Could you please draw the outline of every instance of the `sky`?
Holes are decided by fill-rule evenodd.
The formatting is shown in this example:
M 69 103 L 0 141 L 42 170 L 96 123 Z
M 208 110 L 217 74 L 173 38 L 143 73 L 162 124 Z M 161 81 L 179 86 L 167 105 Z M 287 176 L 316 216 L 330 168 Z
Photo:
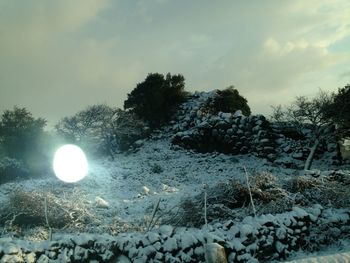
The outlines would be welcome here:
M 296 95 L 315 96 L 320 89 L 332 92 L 350 83 L 350 0 L 285 0 L 250 0 L 138 0 L 0 0 L 0 111 L 18 106 L 27 108 L 36 117 L 46 118 L 51 125 L 66 116 L 70 116 L 90 105 L 102 103 L 121 108 L 128 93 L 151 72 L 182 74 L 186 80 L 186 91 L 206 91 L 225 88 L 233 84 L 243 96 L 247 98 L 253 114 L 269 114 L 273 105 L 290 103 Z

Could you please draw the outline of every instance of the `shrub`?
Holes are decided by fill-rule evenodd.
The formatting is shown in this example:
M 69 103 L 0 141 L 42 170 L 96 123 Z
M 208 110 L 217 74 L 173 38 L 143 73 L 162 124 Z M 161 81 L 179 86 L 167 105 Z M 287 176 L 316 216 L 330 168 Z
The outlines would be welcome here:
M 20 178 L 22 179 L 28 177 L 29 173 L 27 167 L 26 169 L 23 163 L 15 159 L 10 158 L 8 157 L 4 157 L 0 162 L 0 184 L 8 181 L 15 180 Z
M 213 99 L 209 100 L 208 105 L 207 105 L 211 112 L 218 113 L 219 111 L 224 112 L 234 113 L 238 110 L 241 110 L 243 114 L 247 116 L 251 114 L 251 111 L 249 105 L 248 107 L 247 99 L 240 95 L 237 89 L 236 89 L 232 86 L 229 87 L 223 90 L 218 90 Z
M 165 122 L 169 120 L 173 113 L 179 103 L 183 102 L 187 94 L 184 90 L 185 84 L 183 75 L 172 75 L 168 73 L 165 78 L 164 75 L 157 73 L 150 73 L 143 82 L 137 84 L 137 85 L 128 96 L 127 100 L 124 101 L 124 109 L 129 109 L 139 117 L 149 123 L 151 127 L 159 127 Z
M 324 109 L 326 117 L 327 117 L 333 120 L 338 126 L 338 130 L 341 132 L 342 136 L 346 136 L 349 137 L 350 135 L 350 83 L 343 88 L 340 88 L 337 93 L 332 94 L 332 101 L 325 106 Z
M 11 228 L 15 225 L 21 227 L 32 226 L 42 226 L 47 227 L 45 211 L 45 200 L 46 198 L 47 210 L 47 217 L 50 227 L 55 228 L 69 228 L 74 231 L 83 229 L 85 230 L 89 229 L 89 224 L 96 223 L 97 217 L 91 210 L 91 204 L 86 203 L 86 197 L 82 192 L 76 191 L 72 193 L 66 193 L 63 198 L 62 196 L 49 191 L 25 191 L 21 189 L 15 189 L 9 196 L 8 202 L 5 202 L 0 209 L 0 213 L 3 217 L 0 217 L 0 224 L 4 224 L 6 228 Z
M 118 150 L 125 151 L 131 148 L 137 140 L 144 139 L 150 134 L 150 130 L 146 123 L 136 116 L 134 113 L 125 111 L 118 109 L 117 113 L 114 115 L 113 122 L 113 133 L 115 140 L 115 144 Z

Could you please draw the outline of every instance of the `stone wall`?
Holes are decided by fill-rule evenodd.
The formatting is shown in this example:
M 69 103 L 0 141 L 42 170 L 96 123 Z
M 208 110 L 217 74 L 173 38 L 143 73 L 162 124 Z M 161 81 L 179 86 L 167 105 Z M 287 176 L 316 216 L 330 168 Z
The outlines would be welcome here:
M 240 154 L 251 153 L 261 157 L 265 157 L 271 160 L 275 160 L 275 134 L 269 123 L 264 116 L 258 115 L 246 117 L 237 111 L 235 114 L 220 112 L 216 114 L 205 112 L 206 103 L 215 93 L 215 91 L 207 93 L 197 93 L 187 102 L 181 105 L 175 119 L 172 123 L 172 131 L 176 133 L 173 138 L 173 143 L 186 148 L 190 148 L 202 152 L 218 151 L 223 153 Z
M 173 144 L 186 148 L 196 150 L 200 152 L 208 152 L 215 151 L 232 154 L 252 154 L 291 168 L 302 168 L 314 141 L 312 130 L 307 126 L 302 129 L 297 128 L 289 123 L 271 123 L 262 115 L 252 115 L 247 117 L 238 112 L 234 114 L 220 112 L 215 114 L 208 112 L 206 106 L 209 99 L 215 95 L 215 91 L 209 92 L 196 93 L 186 102 L 182 104 L 170 126 L 166 129 L 174 133 L 172 140 Z M 323 158 L 330 161 L 330 164 L 339 164 L 339 154 L 337 144 L 337 139 L 332 129 L 325 129 L 323 132 L 327 134 L 327 138 L 319 146 L 315 158 Z
M 37 243 L 7 238 L 0 238 L 0 262 L 141 262 L 204 262 L 205 245 L 211 243 L 218 243 L 224 247 L 229 262 L 261 262 L 286 258 L 294 251 L 307 249 L 312 250 L 322 249 L 322 245 L 333 244 L 337 240 L 348 237 L 350 233 L 350 210 L 323 209 L 321 206 L 317 205 L 305 210 L 295 207 L 292 211 L 276 215 L 265 215 L 257 217 L 247 217 L 241 222 L 230 221 L 209 225 L 200 229 L 176 228 L 164 225 L 158 229 L 145 233 L 135 233 L 121 234 L 115 237 L 109 236 L 80 235 L 76 236 L 60 236 L 56 234 L 55 241 Z

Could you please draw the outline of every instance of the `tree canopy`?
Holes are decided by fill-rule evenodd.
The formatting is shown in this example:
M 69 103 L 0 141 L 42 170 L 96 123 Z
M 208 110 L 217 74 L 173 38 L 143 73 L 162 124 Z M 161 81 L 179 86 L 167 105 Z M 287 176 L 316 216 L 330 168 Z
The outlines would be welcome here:
M 150 73 L 143 82 L 137 84 L 137 86 L 129 93 L 127 98 L 124 102 L 124 109 L 132 111 L 139 117 L 149 123 L 151 127 L 159 127 L 170 118 L 176 108 L 176 106 L 184 100 L 186 96 L 186 92 L 184 91 L 185 85 L 185 80 L 183 76 L 179 74 L 177 75 L 172 75 L 168 73 L 165 78 L 164 75 L 157 73 Z
M 229 87 L 223 90 L 218 90 L 213 99 L 209 103 L 209 108 L 213 110 L 211 111 L 217 112 L 221 111 L 222 112 L 228 112 L 233 113 L 237 111 L 237 110 L 241 110 L 244 115 L 249 116 L 251 113 L 250 107 L 249 107 L 247 99 L 239 94 L 238 90 L 233 87 L 235 86 L 229 86 Z
M 42 136 L 44 132 L 44 128 L 46 124 L 46 120 L 39 118 L 34 118 L 30 112 L 25 108 L 14 107 L 13 110 L 5 110 L 1 116 L 0 123 L 0 139 L 3 151 L 6 156 L 24 161 L 24 162 L 28 163 L 32 156 L 40 150 L 40 141 Z

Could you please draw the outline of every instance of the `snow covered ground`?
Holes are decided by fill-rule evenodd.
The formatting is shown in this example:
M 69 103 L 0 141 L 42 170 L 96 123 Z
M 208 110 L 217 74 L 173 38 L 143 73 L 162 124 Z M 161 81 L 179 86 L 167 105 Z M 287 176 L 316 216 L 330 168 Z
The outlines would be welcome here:
M 277 184 L 283 185 L 285 181 L 298 175 L 304 175 L 303 171 L 283 168 L 277 165 L 272 165 L 269 161 L 250 155 L 238 155 L 234 156 L 216 153 L 208 153 L 204 154 L 182 149 L 176 146 L 172 146 L 168 136 L 147 140 L 137 152 L 126 154 L 117 154 L 114 161 L 105 159 L 97 160 L 89 160 L 90 171 L 87 177 L 78 183 L 68 184 L 61 182 L 51 173 L 44 178 L 7 183 L 0 186 L 0 202 L 5 206 L 8 198 L 17 188 L 28 192 L 35 191 L 50 192 L 63 199 L 78 197 L 72 202 L 83 202 L 95 217 L 95 223 L 90 223 L 84 231 L 101 234 L 105 233 L 114 234 L 125 231 L 136 231 L 145 229 L 151 217 L 153 208 L 160 198 L 160 207 L 165 210 L 178 206 L 183 198 L 196 196 L 202 192 L 204 185 L 212 187 L 221 182 L 226 184 L 229 180 L 236 179 L 245 183 L 245 167 L 250 175 L 263 172 L 272 173 L 277 179 Z M 65 233 L 70 234 L 76 234 L 80 230 L 70 229 L 54 229 L 53 234 L 59 236 Z M 96 198 L 105 200 L 108 204 L 108 208 L 100 208 L 96 203 Z M 323 170 L 329 168 L 316 161 L 313 168 Z M 30 239 L 23 230 L 19 237 L 25 239 Z M 12 235 L 2 230 L 3 236 Z M 111 231 L 113 224 L 116 232 Z

